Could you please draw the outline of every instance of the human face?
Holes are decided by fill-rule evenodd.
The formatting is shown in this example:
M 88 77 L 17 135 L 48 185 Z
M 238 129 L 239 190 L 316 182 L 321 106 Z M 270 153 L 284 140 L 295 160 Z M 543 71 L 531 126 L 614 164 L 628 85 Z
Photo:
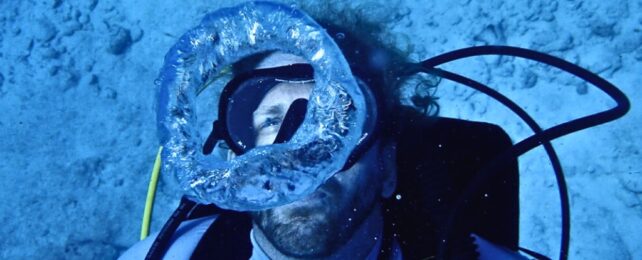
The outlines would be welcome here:
M 268 145 L 273 143 L 278 133 L 286 113 L 293 102 L 298 99 L 308 99 L 310 93 L 313 87 L 313 83 L 281 83 L 272 88 L 263 99 L 253 114 L 253 126 L 255 130 L 256 137 L 255 142 L 256 146 Z
M 381 164 L 379 158 L 379 147 L 376 143 L 356 164 L 346 171 L 335 174 L 312 194 L 301 200 L 279 207 L 253 213 L 253 218 L 256 225 L 275 248 L 285 255 L 293 257 L 321 257 L 330 255 L 348 240 L 363 221 L 371 212 L 379 200 L 382 188 L 383 176 Z M 293 101 L 300 98 L 308 98 L 313 87 L 312 84 L 283 83 L 276 86 L 266 94 L 253 115 L 256 132 L 256 146 L 271 144 L 274 140 L 287 110 Z

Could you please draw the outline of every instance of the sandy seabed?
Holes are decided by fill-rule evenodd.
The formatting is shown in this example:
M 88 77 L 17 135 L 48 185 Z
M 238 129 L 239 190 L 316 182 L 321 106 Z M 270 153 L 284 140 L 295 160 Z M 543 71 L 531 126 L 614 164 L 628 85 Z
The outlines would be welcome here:
M 155 129 L 154 82 L 166 52 L 185 31 L 197 25 L 203 16 L 221 6 L 229 6 L 233 1 L 193 1 L 188 6 L 179 1 L 31 0 L 0 2 L 0 175 L 0 218 L 0 259 L 113 259 L 137 241 L 148 178 L 157 146 Z M 502 1 L 430 1 L 408 0 L 396 6 L 404 16 L 389 27 L 400 35 L 399 43 L 414 47 L 412 58 L 418 60 L 459 48 L 480 45 L 508 45 L 529 48 L 561 57 L 599 74 L 622 89 L 632 102 L 631 112 L 620 120 L 564 137 L 553 142 L 560 155 L 570 190 L 572 221 L 570 258 L 575 259 L 642 259 L 642 176 L 641 133 L 637 127 L 642 121 L 640 82 L 642 78 L 642 1 L 582 1 L 560 0 Z M 615 104 L 596 88 L 546 66 L 507 57 L 483 57 L 448 64 L 445 68 L 487 83 L 519 103 L 546 128 L 578 117 L 605 110 Z M 560 207 L 552 169 L 541 147 L 520 158 L 521 182 L 520 245 L 556 258 L 559 251 Z M 444 81 L 437 92 L 443 116 L 501 124 L 515 142 L 531 135 L 525 124 L 507 110 L 485 96 Z M 169 176 L 162 176 L 152 228 L 158 230 L 176 205 L 180 194 Z M 391 7 L 367 2 L 374 12 Z

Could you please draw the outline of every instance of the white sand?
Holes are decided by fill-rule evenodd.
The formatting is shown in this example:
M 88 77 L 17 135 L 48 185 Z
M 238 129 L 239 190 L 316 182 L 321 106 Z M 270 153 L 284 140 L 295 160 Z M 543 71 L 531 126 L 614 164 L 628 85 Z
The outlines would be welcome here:
M 220 1 L 196 1 L 190 6 L 184 6 L 181 1 L 89 1 L 0 1 L 0 175 L 0 218 L 0 259 L 113 259 L 137 240 L 148 178 L 156 148 L 153 82 L 166 52 L 182 33 L 198 24 L 204 14 L 217 8 Z M 428 1 L 414 0 L 404 3 L 410 12 L 394 29 L 409 36 L 408 42 L 420 47 L 412 58 L 425 58 L 462 47 L 487 44 L 504 44 L 534 49 L 564 58 L 597 73 L 622 89 L 632 101 L 632 111 L 620 120 L 554 141 L 566 173 L 571 197 L 572 227 L 570 255 L 572 259 L 642 259 L 642 178 L 639 125 L 642 120 L 640 83 L 642 79 L 642 1 L 605 1 L 536 0 L 530 1 Z M 613 103 L 597 89 L 549 68 L 518 59 L 484 57 L 454 63 L 444 67 L 489 84 L 520 104 L 545 127 L 609 108 Z M 520 157 L 521 179 L 521 245 L 556 258 L 559 250 L 560 210 L 553 173 L 543 151 L 539 149 Z M 443 115 L 501 124 L 516 142 L 532 134 L 518 118 L 486 97 L 463 87 L 444 82 L 438 92 Z M 158 230 L 175 206 L 180 194 L 168 184 L 172 176 L 164 176 L 158 196 L 153 229 Z

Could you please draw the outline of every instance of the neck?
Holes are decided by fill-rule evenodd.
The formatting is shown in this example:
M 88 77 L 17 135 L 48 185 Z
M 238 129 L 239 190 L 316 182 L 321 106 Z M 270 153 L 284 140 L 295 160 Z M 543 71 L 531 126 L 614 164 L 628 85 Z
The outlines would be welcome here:
M 383 231 L 383 220 L 380 205 L 375 205 L 369 215 L 360 225 L 348 241 L 329 256 L 320 259 L 364 259 L 369 256 L 375 246 L 382 241 Z M 254 225 L 253 232 L 255 241 L 263 252 L 271 259 L 286 259 L 290 260 L 303 259 L 284 255 L 279 250 L 275 248 L 265 236 L 261 229 Z

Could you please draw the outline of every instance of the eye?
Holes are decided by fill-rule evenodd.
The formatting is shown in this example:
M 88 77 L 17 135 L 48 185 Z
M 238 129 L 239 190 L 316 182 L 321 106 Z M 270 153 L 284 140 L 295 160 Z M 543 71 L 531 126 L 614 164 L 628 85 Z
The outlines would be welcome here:
M 281 124 L 282 120 L 282 118 L 278 117 L 273 117 L 269 118 L 266 118 L 266 120 L 264 122 L 259 125 L 258 130 L 260 131 L 267 128 L 274 126 L 278 126 Z

